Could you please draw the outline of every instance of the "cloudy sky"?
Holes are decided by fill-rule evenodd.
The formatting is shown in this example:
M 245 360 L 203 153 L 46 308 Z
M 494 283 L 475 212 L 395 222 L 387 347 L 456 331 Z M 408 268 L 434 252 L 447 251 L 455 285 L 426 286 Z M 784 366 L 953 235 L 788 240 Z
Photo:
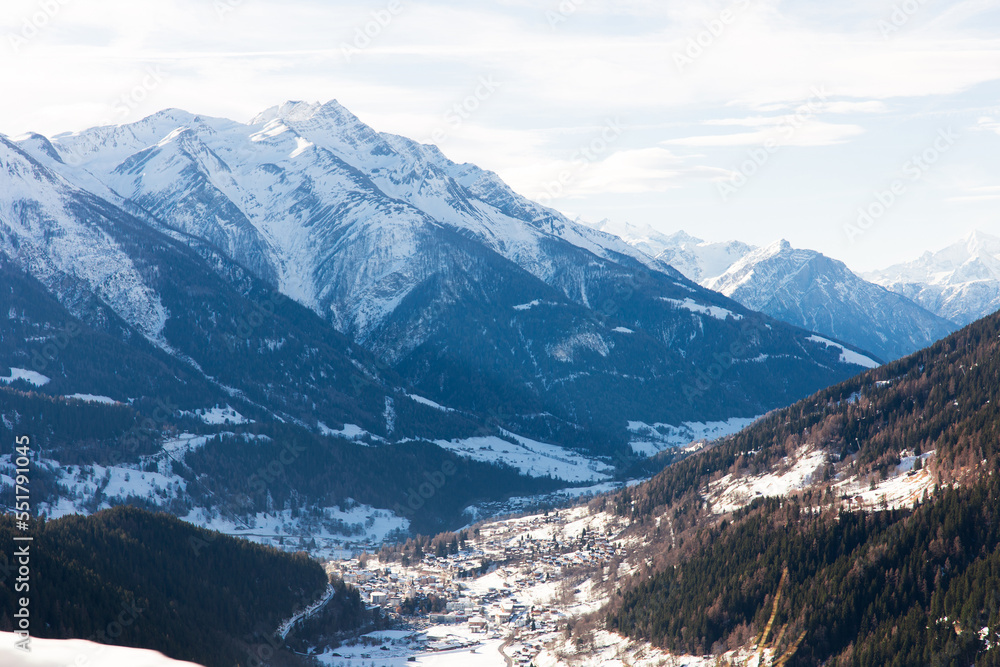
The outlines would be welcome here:
M 341 2 L 326 0 L 4 0 L 0 13 L 0 132 L 12 136 L 31 130 L 50 135 L 103 123 L 131 122 L 166 106 L 243 120 L 283 100 L 339 101 L 375 128 L 438 144 L 453 160 L 473 162 L 497 172 L 519 191 L 586 220 L 610 219 L 672 232 L 680 229 L 709 240 L 739 239 L 762 245 L 781 238 L 843 260 L 857 270 L 875 269 L 946 245 L 977 229 L 1000 233 L 1000 0 L 845 0 L 841 2 L 754 0 L 679 2 L 656 0 L 531 0 Z

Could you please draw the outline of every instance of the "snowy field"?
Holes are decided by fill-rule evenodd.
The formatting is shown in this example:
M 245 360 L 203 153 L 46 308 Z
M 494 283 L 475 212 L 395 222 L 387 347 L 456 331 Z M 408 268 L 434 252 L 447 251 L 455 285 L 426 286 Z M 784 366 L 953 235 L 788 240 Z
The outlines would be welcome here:
M 193 411 L 182 411 L 183 414 L 195 417 L 210 425 L 239 425 L 253 422 L 253 420 L 248 419 L 227 404 L 226 406 L 215 406 L 209 409 L 200 409 Z
M 31 638 L 31 652 L 21 651 L 14 646 L 18 638 L 12 633 L 0 632 L 0 664 L 4 667 L 75 667 L 80 666 L 103 667 L 199 667 L 194 663 L 173 660 L 153 651 L 103 645 L 83 640 L 58 640 Z
M 76 393 L 65 397 L 69 399 L 74 399 L 86 402 L 90 402 L 106 404 L 116 404 L 119 402 L 107 396 L 100 395 Z
M 768 474 L 735 478 L 729 474 L 710 484 L 707 500 L 711 501 L 713 513 L 719 514 L 735 511 L 759 497 L 785 497 L 822 479 L 822 473 L 827 461 L 827 454 L 806 444 L 790 459 L 786 459 L 782 468 Z M 885 480 L 839 474 L 832 488 L 838 498 L 845 498 L 848 508 L 870 510 L 908 508 L 923 496 L 924 492 L 933 489 L 935 481 L 926 464 L 935 452 L 920 455 L 922 465 L 920 470 L 914 470 L 917 457 L 904 452 L 899 465 L 892 469 Z
M 832 346 L 840 350 L 840 362 L 854 364 L 867 368 L 875 368 L 879 366 L 879 363 L 863 355 L 848 349 L 839 344 L 817 335 L 811 335 L 806 340 L 824 345 L 828 347 Z
M 753 501 L 756 497 L 788 496 L 792 491 L 804 488 L 820 477 L 828 455 L 823 451 L 805 446 L 796 453 L 792 460 L 786 460 L 787 469 L 781 472 L 735 478 L 729 474 L 712 483 L 708 496 L 714 513 L 724 513 L 734 511 Z
M 508 432 L 504 434 L 517 442 L 512 442 L 496 436 L 475 437 L 456 440 L 436 440 L 435 444 L 456 454 L 479 461 L 491 463 L 498 462 L 506 463 L 519 470 L 524 474 L 536 477 L 550 476 L 570 482 L 602 481 L 610 479 L 613 467 L 603 462 L 588 458 L 571 450 L 559 446 L 539 442 Z
M 664 450 L 688 445 L 692 443 L 710 441 L 737 433 L 755 421 L 760 417 L 740 418 L 735 417 L 725 421 L 703 422 L 684 422 L 677 426 L 661 423 L 649 424 L 639 421 L 628 421 L 628 429 L 632 436 L 630 445 L 635 453 L 646 456 L 652 456 Z
M 379 642 L 382 646 L 373 646 L 360 643 L 354 646 L 342 646 L 316 656 L 322 665 L 332 667 L 359 667 L 363 665 L 375 664 L 381 667 L 402 667 L 412 665 L 422 665 L 428 667 L 503 667 L 506 663 L 499 651 L 503 640 L 471 632 L 467 627 L 459 625 L 431 626 L 420 633 L 409 631 L 382 631 L 363 636 L 375 642 Z M 433 646 L 436 650 L 427 650 L 426 646 Z M 463 646 L 450 650 L 449 646 Z
M 922 470 L 914 471 L 916 456 L 911 455 L 900 458 L 901 462 L 886 480 L 876 480 L 874 489 L 868 479 L 850 478 L 837 483 L 834 488 L 838 496 L 847 495 L 849 499 L 848 505 L 856 509 L 876 510 L 881 508 L 894 509 L 911 507 L 915 501 L 920 500 L 924 493 L 932 491 L 935 484 L 934 477 L 927 468 L 927 460 L 933 456 L 934 451 L 921 455 Z
M 665 297 L 660 297 L 660 299 L 677 307 L 685 309 L 697 314 L 706 315 L 723 321 L 731 317 L 736 320 L 742 320 L 743 316 L 721 307 L 699 304 L 689 297 L 682 301 Z
M 18 368 L 11 368 L 11 372 L 9 376 L 4 377 L 0 377 L 0 383 L 8 384 L 18 380 L 23 380 L 37 387 L 41 387 L 50 382 L 50 378 L 34 371 Z

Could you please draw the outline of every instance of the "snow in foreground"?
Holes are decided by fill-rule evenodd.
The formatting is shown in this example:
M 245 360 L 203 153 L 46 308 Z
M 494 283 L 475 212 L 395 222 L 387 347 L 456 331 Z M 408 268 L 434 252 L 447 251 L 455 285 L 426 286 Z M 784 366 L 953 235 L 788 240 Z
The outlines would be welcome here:
M 89 665 L 103 667 L 200 667 L 195 663 L 172 660 L 157 652 L 148 650 L 103 645 L 83 640 L 59 640 L 31 638 L 31 653 L 16 649 L 15 644 L 18 638 L 12 633 L 0 632 L 0 663 L 5 667 L 63 667 L 81 665 Z

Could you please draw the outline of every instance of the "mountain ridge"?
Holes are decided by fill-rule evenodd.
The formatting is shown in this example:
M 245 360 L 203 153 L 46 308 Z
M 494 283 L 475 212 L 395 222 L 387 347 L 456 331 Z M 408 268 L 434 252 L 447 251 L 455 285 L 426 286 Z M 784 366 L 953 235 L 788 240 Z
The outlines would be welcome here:
M 864 274 L 866 278 L 906 296 L 931 311 L 959 325 L 963 326 L 1000 309 L 1000 238 L 975 230 L 962 240 L 935 252 L 927 251 L 918 259 Z
M 514 193 L 493 172 L 447 160 L 437 148 L 373 130 L 333 100 L 325 104 L 293 102 L 266 109 L 247 124 L 168 109 L 131 124 L 59 135 L 45 142 L 33 135 L 22 140 L 21 150 L 33 151 L 38 162 L 81 190 L 100 182 L 119 204 L 153 227 L 209 256 L 223 257 L 314 312 L 396 371 L 420 393 L 440 403 L 488 415 L 490 419 L 534 437 L 576 439 L 580 427 L 628 440 L 627 422 L 593 398 L 600 384 L 588 379 L 597 370 L 633 398 L 645 384 L 663 397 L 722 341 L 742 336 L 739 321 L 747 314 L 731 302 L 699 288 L 669 266 L 609 234 L 583 226 Z M 713 385 L 734 399 L 690 405 L 671 401 L 623 407 L 628 418 L 654 424 L 750 417 L 850 372 L 851 366 L 804 334 L 767 324 L 750 337 L 747 354 L 765 367 L 782 357 L 800 379 L 789 386 L 749 369 L 741 359 L 724 367 L 727 378 Z M 524 397 L 522 415 L 500 415 L 492 408 L 518 393 Z M 753 377 L 768 389 L 751 399 L 742 388 Z M 537 301 L 558 306 L 519 310 L 518 306 Z M 728 322 L 707 313 L 734 313 Z M 546 396 L 556 386 L 561 400 Z M 462 323 L 475 312 L 476 323 Z

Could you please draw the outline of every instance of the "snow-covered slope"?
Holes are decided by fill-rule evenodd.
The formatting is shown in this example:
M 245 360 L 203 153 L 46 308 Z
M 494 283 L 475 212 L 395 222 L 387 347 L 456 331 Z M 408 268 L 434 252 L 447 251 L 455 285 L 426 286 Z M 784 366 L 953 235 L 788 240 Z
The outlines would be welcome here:
M 94 293 L 124 319 L 135 326 L 150 340 L 163 344 L 162 330 L 169 314 L 149 280 L 120 241 L 114 238 L 110 228 L 116 223 L 105 202 L 78 188 L 45 167 L 4 136 L 0 136 L 0 223 L 0 251 L 46 286 L 51 292 L 62 295 L 77 291 Z
M 783 240 L 750 253 L 735 263 L 722 275 L 705 281 L 705 286 L 723 293 L 749 308 L 763 312 L 782 320 L 850 343 L 887 361 L 903 356 L 930 344 L 952 332 L 955 327 L 902 296 L 858 277 L 842 263 L 810 250 L 796 249 Z
M 382 377 L 374 358 L 306 309 L 270 289 L 250 272 L 242 270 L 209 233 L 202 239 L 176 233 L 138 205 L 97 186 L 71 153 L 65 162 L 45 139 L 32 134 L 18 145 L 0 135 L 0 271 L 6 336 L 0 336 L 0 364 L 47 376 L 46 391 L 63 395 L 86 394 L 119 400 L 177 398 L 180 408 L 191 410 L 230 403 L 243 414 L 248 410 L 314 425 L 319 419 L 329 424 L 358 423 L 370 431 L 385 433 L 388 426 L 382 415 L 386 397 L 395 394 L 399 379 Z M 31 381 L 31 377 L 15 377 L 13 370 L 8 382 Z M 400 437 L 406 437 L 404 421 L 400 420 Z M 78 183 L 102 192 L 107 198 L 95 194 Z
M 19 638 L 13 633 L 0 632 L 0 663 L 7 667 L 64 667 L 68 665 L 92 665 L 102 667 L 200 667 L 195 663 L 173 660 L 158 652 L 149 650 L 107 645 L 85 640 L 61 640 L 34 638 L 30 639 L 30 651 L 22 651 L 15 646 Z
M 437 148 L 372 130 L 334 100 L 325 105 L 292 101 L 265 111 L 246 124 L 169 109 L 127 126 L 98 128 L 55 138 L 52 146 L 67 161 L 85 168 L 121 196 L 135 202 L 171 226 L 212 243 L 264 279 L 277 281 L 283 292 L 330 318 L 340 329 L 366 336 L 436 268 L 420 261 L 443 223 L 470 236 L 547 282 L 561 269 L 547 244 L 555 238 L 608 259 L 624 255 L 662 271 L 671 270 L 617 238 L 577 224 L 512 192 L 496 175 L 469 164 L 458 165 L 446 159 Z
M 894 265 L 885 269 L 864 274 L 865 278 L 911 299 L 928 310 L 958 325 L 965 325 L 1000 309 L 1000 239 L 977 230 L 963 240 L 936 252 L 928 252 L 911 262 Z

